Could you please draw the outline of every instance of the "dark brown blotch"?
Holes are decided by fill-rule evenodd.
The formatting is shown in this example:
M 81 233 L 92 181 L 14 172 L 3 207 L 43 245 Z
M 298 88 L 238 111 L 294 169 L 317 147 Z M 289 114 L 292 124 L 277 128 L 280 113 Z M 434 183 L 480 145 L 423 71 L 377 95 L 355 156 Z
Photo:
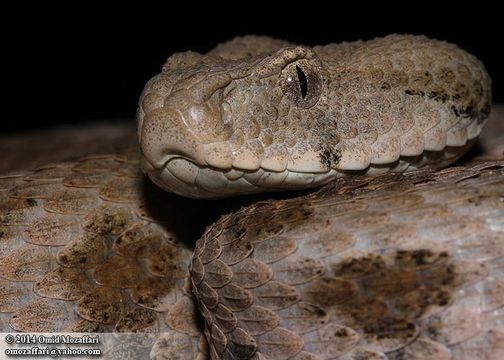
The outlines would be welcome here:
M 336 277 L 330 277 L 326 276 L 313 280 L 304 292 L 307 301 L 323 308 L 329 308 L 335 305 L 344 303 L 356 296 L 358 290 L 356 287 L 355 282 Z
M 393 339 L 401 342 L 414 337 L 417 330 L 415 323 L 434 306 L 439 307 L 447 306 L 452 302 L 458 282 L 454 262 L 448 252 L 422 248 L 407 250 L 399 250 L 381 255 L 373 253 L 362 256 L 346 258 L 330 266 L 335 277 L 323 278 L 319 281 L 325 280 L 324 284 L 316 284 L 324 289 L 316 294 L 314 299 L 326 312 L 328 308 L 334 308 L 336 313 L 347 315 L 352 326 L 363 329 L 364 333 L 377 341 L 384 339 Z M 340 296 L 333 296 L 336 292 Z
M 320 163 L 326 167 L 326 168 L 330 169 L 336 166 L 339 162 L 341 158 L 341 152 L 340 150 L 325 148 L 319 153 L 319 157 Z
M 416 250 L 397 250 L 395 257 L 395 264 L 399 269 L 420 267 L 422 266 L 432 264 L 448 257 L 448 253 L 446 251 L 442 251 L 438 253 L 433 251 L 429 249 L 418 249 Z
M 367 325 L 363 329 L 365 334 L 373 335 L 377 340 L 403 338 L 408 339 L 413 338 L 417 330 L 414 324 L 399 318 L 390 317 L 382 319 L 372 324 Z
M 369 254 L 368 256 L 346 259 L 339 263 L 334 265 L 333 268 L 335 275 L 345 277 L 350 277 L 361 276 L 377 272 L 386 268 L 385 262 L 381 256 L 374 254 Z

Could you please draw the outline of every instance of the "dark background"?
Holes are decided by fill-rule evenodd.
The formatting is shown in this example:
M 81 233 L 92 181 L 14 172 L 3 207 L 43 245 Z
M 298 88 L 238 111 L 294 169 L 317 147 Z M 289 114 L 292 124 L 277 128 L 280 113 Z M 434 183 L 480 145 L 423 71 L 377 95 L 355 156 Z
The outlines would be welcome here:
M 29 8 L 16 14 L 16 20 L 4 30 L 3 58 L 8 62 L 4 67 L 4 114 L 0 131 L 15 131 L 114 118 L 134 118 L 138 98 L 145 82 L 159 71 L 167 57 L 175 51 L 193 50 L 205 53 L 218 43 L 248 33 L 269 35 L 311 45 L 371 38 L 392 33 L 422 34 L 456 43 L 483 61 L 493 79 L 495 102 L 504 102 L 503 18 L 499 9 L 478 3 L 442 10 L 433 4 L 407 2 L 385 9 L 381 4 L 372 9 L 363 4 L 344 8 L 336 2 L 327 1 L 319 4 L 308 2 L 292 2 L 273 12 L 267 3 L 216 3 L 203 9 L 198 3 L 187 3 L 185 9 L 169 5 L 125 9 L 123 4 L 114 9 L 90 8 Z

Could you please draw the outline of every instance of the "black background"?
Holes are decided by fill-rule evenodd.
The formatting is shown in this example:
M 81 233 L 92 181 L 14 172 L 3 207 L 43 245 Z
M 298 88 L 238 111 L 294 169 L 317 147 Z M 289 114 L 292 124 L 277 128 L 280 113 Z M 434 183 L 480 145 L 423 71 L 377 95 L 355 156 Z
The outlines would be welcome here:
M 4 112 L 0 131 L 15 131 L 114 118 L 134 118 L 138 97 L 146 81 L 160 70 L 167 57 L 175 51 L 193 50 L 205 53 L 218 43 L 239 35 L 251 33 L 274 36 L 309 45 L 371 38 L 392 33 L 406 33 L 421 34 L 453 42 L 475 55 L 484 62 L 493 80 L 495 102 L 504 102 L 504 82 L 503 29 L 504 17 L 501 10 L 478 3 L 440 10 L 436 4 L 406 2 L 386 8 L 380 4 L 372 8 L 362 3 L 344 8 L 336 2 L 294 2 L 285 4 L 275 11 L 271 9 L 272 3 L 213 3 L 202 8 L 198 3 L 186 3 L 184 8 L 169 4 L 124 8 L 124 4 L 111 9 L 75 7 L 71 9 L 42 7 L 38 9 L 30 7 L 12 15 L 14 21 L 4 28 L 3 56 L 4 60 Z

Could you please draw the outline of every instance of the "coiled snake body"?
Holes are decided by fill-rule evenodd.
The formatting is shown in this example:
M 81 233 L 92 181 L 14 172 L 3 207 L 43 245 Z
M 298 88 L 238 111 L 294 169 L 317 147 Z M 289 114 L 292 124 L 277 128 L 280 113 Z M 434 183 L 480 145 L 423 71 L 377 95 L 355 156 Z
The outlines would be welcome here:
M 137 123 L 142 155 L 135 151 L 85 157 L 77 161 L 51 164 L 30 172 L 9 173 L 0 177 L 0 324 L 3 331 L 50 332 L 116 332 L 116 336 L 105 347 L 108 358 L 207 359 L 497 359 L 503 357 L 504 323 L 504 227 L 503 222 L 504 164 L 499 160 L 469 162 L 462 166 L 439 170 L 458 159 L 481 131 L 490 110 L 490 80 L 482 65 L 472 56 L 450 44 L 413 36 L 392 36 L 372 41 L 308 48 L 269 38 L 243 37 L 224 43 L 206 55 L 187 52 L 170 56 L 161 73 L 148 82 L 140 100 Z M 280 200 L 260 201 L 225 215 L 208 227 L 191 251 L 190 244 L 209 220 L 214 203 L 183 199 L 154 187 L 139 171 L 140 167 L 159 187 L 188 197 L 211 198 L 266 191 L 307 188 L 329 183 L 319 191 Z M 121 338 L 121 333 L 135 333 L 140 337 Z

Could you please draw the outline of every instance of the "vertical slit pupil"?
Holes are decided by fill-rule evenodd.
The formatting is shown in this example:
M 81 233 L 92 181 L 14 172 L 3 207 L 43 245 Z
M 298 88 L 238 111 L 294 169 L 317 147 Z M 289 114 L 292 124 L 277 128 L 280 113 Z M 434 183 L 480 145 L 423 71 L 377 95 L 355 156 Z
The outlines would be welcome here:
M 302 98 L 305 99 L 308 91 L 308 83 L 307 78 L 305 74 L 301 68 L 297 65 L 296 64 L 296 69 L 300 87 Z

